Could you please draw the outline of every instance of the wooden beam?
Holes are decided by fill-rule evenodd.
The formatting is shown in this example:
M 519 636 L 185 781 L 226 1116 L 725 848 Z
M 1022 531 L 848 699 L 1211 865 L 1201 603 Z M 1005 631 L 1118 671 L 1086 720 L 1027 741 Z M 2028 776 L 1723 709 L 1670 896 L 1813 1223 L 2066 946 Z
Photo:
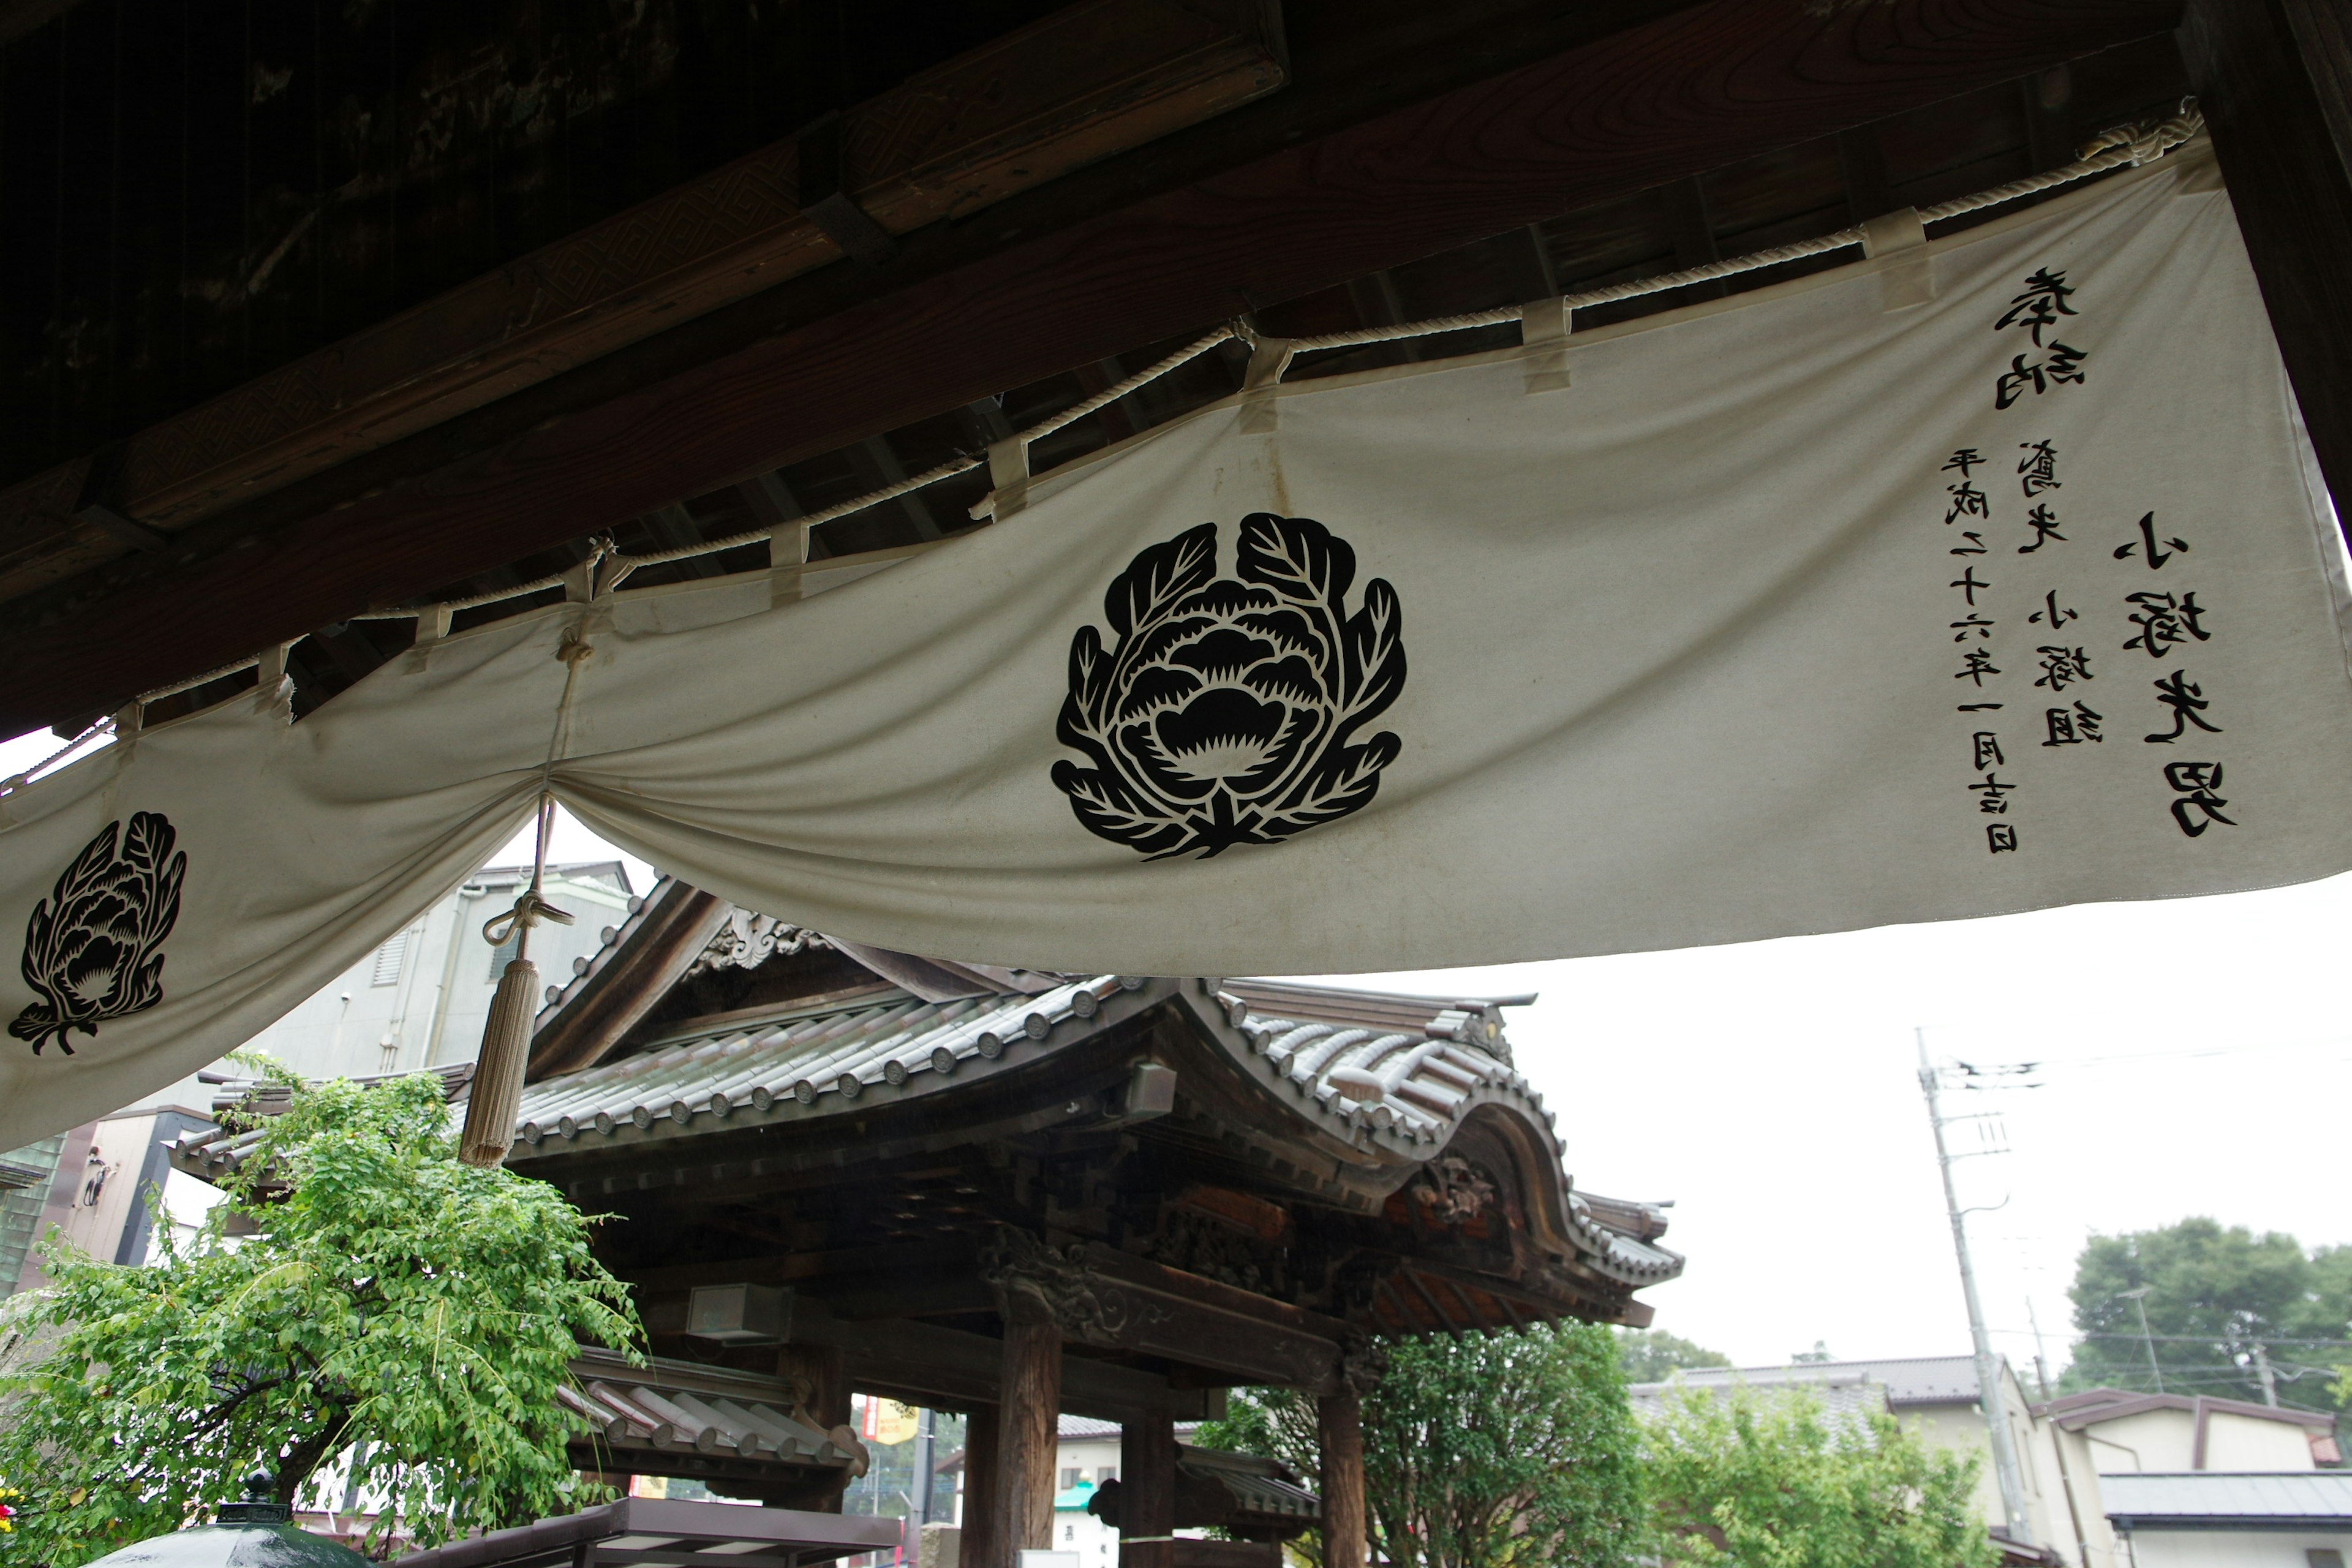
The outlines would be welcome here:
M 1367 1501 L 1360 1399 L 1357 1390 L 1344 1377 L 1335 1392 L 1323 1395 L 1317 1403 L 1321 1457 L 1320 1489 L 1323 1514 L 1323 1568 L 1365 1568 L 1368 1555 Z
M 2340 526 L 2352 527 L 2352 15 L 2331 0 L 2189 0 L 2178 38 L 2212 137 L 2240 226 L 2320 468 L 2337 502 Z
M 1172 1568 L 1175 1521 L 1176 1446 L 1171 1413 L 1161 1408 L 1139 1413 L 1122 1424 L 1118 1528 L 1120 1538 L 1118 1568 Z
M 555 1073 L 581 1070 L 596 1064 L 635 1026 L 702 952 L 726 919 L 730 906 L 716 896 L 675 881 L 656 895 L 656 901 L 635 916 L 641 927 L 625 953 L 586 981 L 582 994 L 567 998 L 560 1014 L 532 1034 L 525 1079 L 533 1082 Z
M 1787 0 L 1711 0 L 1397 111 L 1299 142 L 1231 171 L 1002 249 L 814 320 L 773 321 L 750 344 L 279 531 L 264 542 L 0 634 L 0 734 L 111 708 L 137 692 L 371 606 L 400 602 L 457 578 L 776 465 L 819 454 L 1001 391 L 1380 268 L 2058 64 L 2171 26 L 2174 0 L 1891 0 L 1818 16 Z
M 829 149 L 830 203 L 884 238 L 973 213 L 1083 164 L 1144 143 L 1277 89 L 1285 80 L 1276 26 L 1262 0 L 1214 13 L 1165 0 L 1082 0 L 932 69 L 794 138 L 763 148 L 139 433 L 124 446 L 110 480 L 111 515 L 62 541 L 24 503 L 55 489 L 46 473 L 0 493 L 0 597 L 119 552 L 124 531 L 175 531 L 238 500 L 279 488 L 840 258 L 844 247 L 819 218 L 803 155 L 817 143 Z M 30 520 L 37 554 L 26 560 L 13 537 Z

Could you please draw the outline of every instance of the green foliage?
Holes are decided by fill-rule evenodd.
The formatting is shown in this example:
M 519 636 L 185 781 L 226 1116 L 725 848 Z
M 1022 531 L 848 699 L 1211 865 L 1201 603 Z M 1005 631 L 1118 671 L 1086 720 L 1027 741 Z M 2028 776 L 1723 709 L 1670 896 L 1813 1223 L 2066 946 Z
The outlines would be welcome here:
M 387 1499 L 376 1530 L 401 1526 L 423 1544 L 578 1508 L 593 1499 L 565 1458 L 565 1441 L 589 1426 L 556 1400 L 579 1342 L 633 1347 L 640 1331 L 625 1288 L 591 1258 L 589 1223 L 549 1185 L 457 1162 L 437 1079 L 419 1076 L 366 1088 L 341 1081 L 297 1091 L 289 1112 L 269 1121 L 223 1203 L 184 1248 L 158 1226 L 159 1262 L 141 1268 L 103 1264 L 55 1239 L 43 1248 L 55 1287 L 18 1309 L 27 1329 L 50 1336 L 38 1364 L 0 1384 L 0 1482 L 23 1493 L 17 1531 L 0 1551 L 16 1561 L 68 1568 L 137 1539 L 180 1528 L 240 1491 L 236 1479 L 258 1463 L 278 1474 L 279 1499 L 290 1501 L 320 1465 L 357 1443 L 370 1496 Z M 255 1234 L 230 1237 L 232 1215 Z
M 1990 1568 L 1998 1554 L 1970 1503 L 1979 1461 L 1932 1448 L 1882 1413 L 1864 1419 L 1831 1418 L 1809 1390 L 1761 1392 L 1740 1388 L 1716 1398 L 1697 1390 L 1681 1392 L 1643 1431 L 1643 1464 L 1663 1529 L 1656 1559 L 1668 1568 Z
M 1675 1370 L 1729 1366 L 1733 1364 L 1729 1357 L 1668 1332 L 1653 1330 L 1620 1330 L 1616 1337 L 1625 1382 L 1633 1384 L 1664 1382 Z
M 1393 1342 L 1385 1374 L 1364 1402 L 1367 1488 L 1372 1552 L 1402 1568 L 1617 1568 L 1637 1561 L 1646 1522 L 1635 1459 L 1636 1440 L 1614 1336 L 1602 1325 L 1566 1324 L 1514 1334 Z M 1236 1395 L 1227 1420 L 1203 1428 L 1201 1443 L 1270 1455 L 1312 1476 L 1320 1467 L 1315 1405 L 1302 1394 L 1268 1390 Z M 1320 1563 L 1319 1549 L 1308 1542 L 1296 1553 L 1309 1563 Z
M 2193 1217 L 2162 1229 L 2092 1238 L 2080 1256 L 2071 1294 L 2079 1334 L 2064 1384 L 2070 1392 L 2102 1385 L 2152 1393 L 2156 1379 L 2137 1307 L 2142 1304 L 2166 1391 L 2260 1402 L 2263 1396 L 2252 1347 L 2262 1342 L 2273 1367 L 2280 1403 L 2307 1409 L 2352 1409 L 2352 1377 L 2328 1387 L 2352 1341 L 2352 1247 L 2324 1248 L 2309 1256 L 2291 1235 L 2223 1226 L 2210 1218 Z M 2144 1286 L 2149 1292 L 2141 1304 L 2122 1296 Z

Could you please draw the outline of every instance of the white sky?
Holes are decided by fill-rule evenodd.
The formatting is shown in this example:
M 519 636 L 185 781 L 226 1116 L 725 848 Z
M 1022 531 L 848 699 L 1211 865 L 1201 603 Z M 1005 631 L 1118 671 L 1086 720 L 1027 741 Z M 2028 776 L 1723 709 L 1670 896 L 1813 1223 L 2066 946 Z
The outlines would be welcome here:
M 2007 1206 L 1970 1220 L 1994 1344 L 2031 1373 L 2030 1300 L 2047 1338 L 2053 1374 L 2065 1357 L 2073 1260 L 2086 1234 L 2158 1226 L 2192 1214 L 2294 1235 L 2306 1245 L 2352 1243 L 2352 1207 L 2343 1200 L 2347 1105 L 2352 1107 L 2352 1030 L 2340 1011 L 2352 925 L 2352 876 L 2293 888 L 2208 899 L 2085 906 L 2032 914 L 1668 952 L 1350 979 L 1359 985 L 1460 995 L 1540 993 L 1539 1003 L 1510 1016 L 1518 1062 L 1556 1111 L 1577 1182 L 1611 1195 L 1677 1201 L 1668 1243 L 1691 1258 L 1685 1279 L 1648 1292 L 1659 1326 L 1752 1363 L 1779 1362 L 1820 1340 L 1846 1357 L 1964 1353 L 1966 1321 L 1915 1068 L 1914 1026 L 1940 1058 L 2046 1063 L 2038 1090 L 1951 1098 L 1948 1111 L 2002 1109 L 2009 1152 L 1960 1163 L 1963 1202 Z M 555 859 L 625 858 L 640 891 L 651 872 L 563 818 Z M 58 744 L 46 734 L 0 743 L 0 773 L 33 763 Z M 1979 1146 L 1970 1123 L 1955 1130 L 1956 1151 Z M 526 832 L 496 862 L 529 859 Z

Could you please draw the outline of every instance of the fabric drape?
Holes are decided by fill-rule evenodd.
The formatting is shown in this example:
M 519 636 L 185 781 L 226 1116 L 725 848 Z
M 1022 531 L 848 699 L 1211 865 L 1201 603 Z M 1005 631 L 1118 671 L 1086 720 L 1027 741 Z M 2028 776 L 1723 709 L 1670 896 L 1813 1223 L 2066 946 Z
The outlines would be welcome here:
M 609 841 L 737 903 L 877 947 L 973 963 L 1141 974 L 1389 971 L 1664 948 L 2290 883 L 2352 867 L 2352 723 L 2341 556 L 2224 192 L 2193 153 L 1933 245 L 1930 299 L 1883 287 L 1893 257 L 1566 340 L 1567 379 L 1528 376 L 1517 350 L 1302 384 L 1204 409 L 1030 484 L 1024 507 L 993 525 L 835 591 L 776 606 L 765 575 L 541 609 L 400 656 L 297 724 L 248 696 L 150 731 L 0 801 L 0 929 L 26 955 L 0 974 L 0 1148 L 115 1109 L 237 1046 L 442 897 L 530 817 L 565 680 L 564 637 L 589 644 L 549 784 L 561 803 Z

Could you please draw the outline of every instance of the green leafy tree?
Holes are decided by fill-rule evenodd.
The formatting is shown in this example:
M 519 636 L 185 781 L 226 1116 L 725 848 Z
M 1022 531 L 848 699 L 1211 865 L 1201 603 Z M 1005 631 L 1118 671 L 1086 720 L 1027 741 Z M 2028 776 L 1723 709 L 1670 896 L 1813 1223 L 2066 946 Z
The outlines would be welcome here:
M 625 1288 L 591 1258 L 589 1224 L 552 1186 L 457 1161 L 437 1078 L 415 1077 L 366 1088 L 343 1081 L 297 1090 L 289 1112 L 268 1121 L 222 1203 L 184 1247 L 158 1226 L 159 1261 L 144 1268 L 103 1264 L 53 1238 L 43 1250 L 54 1288 L 19 1307 L 17 1325 L 41 1346 L 29 1368 L 0 1383 L 0 1484 L 19 1492 L 17 1528 L 0 1551 L 13 1560 L 68 1568 L 137 1539 L 177 1529 L 237 1492 L 236 1479 L 258 1464 L 276 1474 L 278 1499 L 290 1502 L 324 1463 L 355 1444 L 366 1492 L 385 1501 L 375 1529 L 381 1544 L 396 1526 L 424 1544 L 579 1507 L 595 1494 L 566 1460 L 565 1441 L 589 1426 L 556 1399 L 579 1343 L 633 1348 L 640 1332 Z
M 1991 1568 L 1998 1553 L 1971 1504 L 1979 1461 L 1930 1447 L 1884 1413 L 1864 1417 L 1832 1417 L 1811 1391 L 1736 1389 L 1716 1397 L 1694 1389 L 1671 1399 L 1658 1416 L 1643 1423 L 1642 1459 L 1661 1528 L 1656 1559 L 1670 1568 Z
M 2333 1247 L 2310 1256 L 2291 1235 L 2224 1226 L 2210 1218 L 2192 1217 L 2165 1228 L 2090 1239 L 2080 1256 L 2071 1295 L 2078 1334 L 2065 1384 L 2069 1391 L 2105 1385 L 2152 1393 L 2159 1368 L 2166 1391 L 2259 1401 L 2264 1398 L 2253 1347 L 2263 1345 L 2281 1404 L 2321 1411 L 2352 1408 L 2330 1378 L 2352 1347 L 2352 1247 Z M 2148 1294 L 2136 1301 L 2125 1293 L 2144 1289 Z M 2146 1307 L 2146 1337 L 2138 1313 Z
M 1702 1368 L 1727 1368 L 1733 1364 L 1729 1357 L 1668 1332 L 1653 1330 L 1622 1330 L 1616 1334 L 1621 1363 L 1627 1384 L 1664 1382 L 1675 1371 Z
M 1509 1334 L 1391 1342 L 1383 1377 L 1364 1401 L 1367 1496 L 1373 1552 L 1402 1568 L 1622 1568 L 1637 1561 L 1646 1522 L 1635 1456 L 1636 1441 L 1614 1337 L 1603 1325 L 1563 1324 Z M 1258 1390 L 1235 1396 L 1227 1420 L 1203 1428 L 1204 1444 L 1267 1454 L 1312 1476 L 1320 1465 L 1314 1403 L 1293 1391 Z M 1309 1541 L 1295 1550 L 1305 1562 L 1320 1563 L 1319 1544 Z

